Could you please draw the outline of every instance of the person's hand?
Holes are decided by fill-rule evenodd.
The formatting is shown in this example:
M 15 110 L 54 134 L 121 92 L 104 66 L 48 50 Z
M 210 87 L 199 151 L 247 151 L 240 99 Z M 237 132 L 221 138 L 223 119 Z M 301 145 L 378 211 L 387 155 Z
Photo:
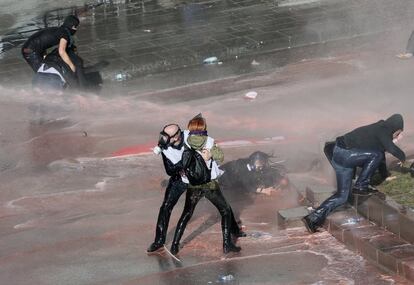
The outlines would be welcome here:
M 391 181 L 397 178 L 397 176 L 390 176 L 386 178 L 385 181 Z
M 206 161 L 210 160 L 212 156 L 211 153 L 208 149 L 203 149 L 201 152 L 201 154 L 204 160 Z
M 76 72 L 76 68 L 75 65 L 71 65 L 70 68 L 74 74 Z
M 257 193 L 262 194 L 268 195 L 277 194 L 281 192 L 280 189 L 277 189 L 273 187 L 268 187 L 266 188 L 258 188 L 256 191 Z
M 403 162 L 401 161 L 397 164 L 402 168 L 410 168 L 411 162 L 410 162 L 406 160 Z

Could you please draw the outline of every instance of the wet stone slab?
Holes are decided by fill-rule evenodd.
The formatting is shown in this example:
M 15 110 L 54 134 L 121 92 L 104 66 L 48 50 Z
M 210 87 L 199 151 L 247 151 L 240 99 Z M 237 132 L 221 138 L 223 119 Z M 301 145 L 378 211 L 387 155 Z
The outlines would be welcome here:
M 131 76 L 140 77 L 144 75 L 182 68 L 186 66 L 201 65 L 205 56 L 217 56 L 224 62 L 242 56 L 274 52 L 280 50 L 322 43 L 329 41 L 382 32 L 394 28 L 405 27 L 410 20 L 414 6 L 412 2 L 407 0 L 399 0 L 397 6 L 382 0 L 371 4 L 364 1 L 340 1 L 308 3 L 303 5 L 287 2 L 283 3 L 294 6 L 283 7 L 276 1 L 267 0 L 258 2 L 251 0 L 233 1 L 185 2 L 151 1 L 121 1 L 106 3 L 96 2 L 85 6 L 39 11 L 40 16 L 21 25 L 18 30 L 9 30 L 3 41 L 2 50 L 6 51 L 7 56 L 0 57 L 0 65 L 5 57 L 11 58 L 10 50 L 17 48 L 32 33 L 43 27 L 45 23 L 50 26 L 60 23 L 65 15 L 77 11 L 82 17 L 82 23 L 76 36 L 78 46 L 80 51 L 88 50 L 88 46 L 96 44 L 95 56 L 113 62 L 125 63 L 124 69 L 132 69 L 127 63 L 132 55 L 139 57 L 146 58 L 146 62 L 138 61 L 134 64 L 145 64 L 145 68 L 129 70 Z M 28 79 L 32 75 L 18 53 L 17 57 L 22 63 L 8 72 L 19 72 Z M 104 70 L 104 77 L 113 77 L 119 68 L 115 66 Z M 169 49 L 183 47 L 183 52 L 176 54 L 157 54 Z M 164 59 L 169 63 L 163 66 L 158 63 L 159 57 Z M 3 76 L 0 81 L 8 83 L 10 76 Z M 93 59 L 90 54 L 85 53 L 86 61 Z M 154 57 L 146 57 L 150 50 Z M 186 57 L 186 50 L 191 52 L 190 56 Z M 113 51 L 104 50 L 108 45 Z M 405 9 L 397 8 L 404 5 Z
M 285 228 L 303 226 L 301 219 L 309 213 L 309 212 L 306 207 L 297 207 L 295 208 L 286 209 L 282 210 L 279 210 L 277 215 L 278 225 L 281 228 Z

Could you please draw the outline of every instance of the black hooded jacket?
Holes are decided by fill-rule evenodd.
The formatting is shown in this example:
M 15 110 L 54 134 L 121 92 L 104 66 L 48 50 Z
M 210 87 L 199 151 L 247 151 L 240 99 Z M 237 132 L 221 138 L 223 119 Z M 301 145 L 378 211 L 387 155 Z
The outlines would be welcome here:
M 403 117 L 399 114 L 395 114 L 385 120 L 382 120 L 367 126 L 360 127 L 348 133 L 343 136 L 344 142 L 347 148 L 353 148 L 371 150 L 385 151 L 393 155 L 401 161 L 406 161 L 405 153 L 397 146 L 393 142 L 393 134 L 398 130 L 403 130 Z

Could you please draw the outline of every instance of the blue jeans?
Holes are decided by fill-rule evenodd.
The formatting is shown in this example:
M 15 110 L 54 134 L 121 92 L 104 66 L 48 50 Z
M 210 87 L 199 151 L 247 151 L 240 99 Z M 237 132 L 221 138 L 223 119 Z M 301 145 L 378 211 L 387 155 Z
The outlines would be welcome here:
M 337 191 L 330 197 L 326 200 L 310 215 L 316 215 L 317 224 L 322 225 L 328 214 L 338 207 L 346 203 L 347 202 L 352 185 L 353 174 L 356 167 L 362 167 L 362 170 L 354 186 L 355 188 L 364 189 L 368 187 L 371 177 L 384 158 L 384 152 L 375 150 L 349 149 L 342 148 L 335 145 L 333 152 L 332 165 L 336 173 L 337 183 Z

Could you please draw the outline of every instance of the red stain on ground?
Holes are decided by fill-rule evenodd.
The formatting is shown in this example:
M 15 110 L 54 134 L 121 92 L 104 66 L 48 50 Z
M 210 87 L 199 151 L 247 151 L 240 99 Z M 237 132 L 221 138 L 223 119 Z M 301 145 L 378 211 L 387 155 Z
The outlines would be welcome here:
M 152 152 L 152 148 L 156 145 L 153 143 L 145 143 L 147 144 L 143 144 L 125 147 L 118 150 L 112 153 L 111 156 L 121 156 L 137 154 L 141 154 L 148 153 Z

